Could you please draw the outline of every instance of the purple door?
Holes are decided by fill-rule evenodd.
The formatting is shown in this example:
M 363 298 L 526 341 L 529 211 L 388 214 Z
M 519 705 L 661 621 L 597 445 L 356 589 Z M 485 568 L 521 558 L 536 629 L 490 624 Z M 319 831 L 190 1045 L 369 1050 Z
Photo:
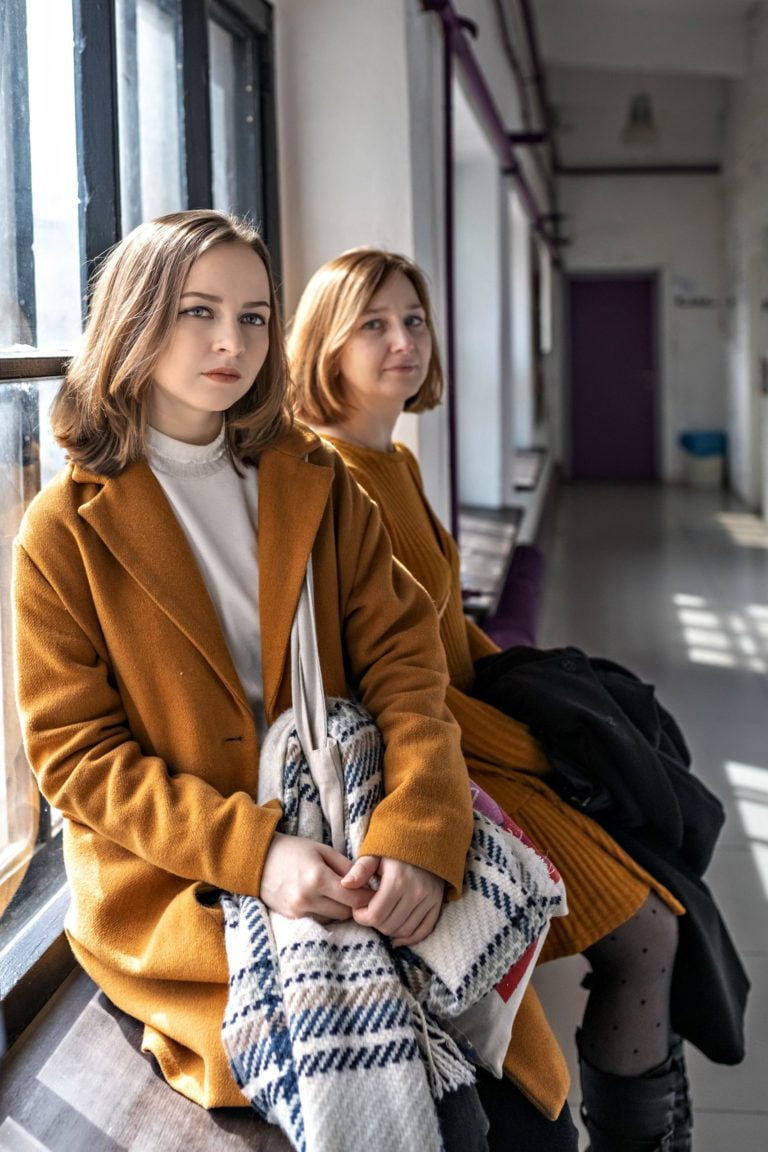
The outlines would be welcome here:
M 651 275 L 573 278 L 567 283 L 570 332 L 570 384 L 571 477 L 576 480 L 651 482 L 657 480 L 656 374 L 656 279 Z

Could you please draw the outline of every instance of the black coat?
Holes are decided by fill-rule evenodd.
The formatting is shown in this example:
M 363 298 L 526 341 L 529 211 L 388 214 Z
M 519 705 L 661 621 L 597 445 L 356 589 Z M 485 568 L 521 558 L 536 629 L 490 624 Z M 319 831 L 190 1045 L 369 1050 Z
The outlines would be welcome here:
M 722 804 L 690 770 L 690 755 L 677 723 L 656 699 L 654 689 L 625 668 L 608 660 L 589 657 L 574 647 L 547 650 L 516 646 L 478 661 L 474 695 L 527 725 L 543 746 L 554 770 L 549 782 L 558 793 L 600 823 L 630 855 L 685 905 L 672 984 L 672 1027 L 716 1063 L 736 1064 L 744 1057 L 744 1017 L 749 981 L 719 911 L 703 877 L 725 817 Z

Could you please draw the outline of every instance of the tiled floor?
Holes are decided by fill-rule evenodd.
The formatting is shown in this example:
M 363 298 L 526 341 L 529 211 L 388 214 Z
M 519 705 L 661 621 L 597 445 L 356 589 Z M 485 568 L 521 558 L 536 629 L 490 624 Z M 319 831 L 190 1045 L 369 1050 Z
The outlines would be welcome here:
M 691 745 L 696 773 L 722 798 L 729 815 L 707 877 L 753 982 L 748 1011 L 746 1060 L 738 1067 L 715 1066 L 688 1048 L 695 1111 L 694 1152 L 765 1152 L 768 1145 L 768 673 L 768 534 L 765 525 L 718 493 L 679 489 L 564 486 L 543 532 L 547 568 L 540 641 L 543 647 L 572 643 L 595 655 L 610 655 L 656 685 L 659 697 L 679 719 Z M 577 1111 L 578 1091 L 572 1039 L 586 994 L 578 987 L 584 964 L 579 957 L 542 968 L 535 979 L 571 1063 L 574 1082 L 572 1101 Z
M 722 797 L 729 815 L 708 877 L 753 981 L 748 1020 L 748 1056 L 739 1068 L 716 1067 L 688 1050 L 695 1110 L 695 1152 L 764 1152 L 768 1147 L 768 666 L 768 531 L 757 521 L 708 492 L 592 486 L 564 488 L 542 533 L 547 569 L 540 643 L 545 646 L 573 643 L 594 654 L 610 655 L 657 685 L 659 695 L 680 721 L 691 744 L 697 773 Z M 113 1152 L 122 1149 L 196 1152 L 210 1149 L 283 1148 L 283 1138 L 240 1110 L 206 1114 L 162 1085 L 139 1049 L 139 1026 L 111 1007 L 81 972 L 54 998 L 4 1064 L 0 1078 L 0 1151 Z M 580 958 L 544 966 L 534 977 L 572 1066 L 574 1114 L 579 1109 L 573 1038 L 585 995 L 579 985 L 584 963 Z

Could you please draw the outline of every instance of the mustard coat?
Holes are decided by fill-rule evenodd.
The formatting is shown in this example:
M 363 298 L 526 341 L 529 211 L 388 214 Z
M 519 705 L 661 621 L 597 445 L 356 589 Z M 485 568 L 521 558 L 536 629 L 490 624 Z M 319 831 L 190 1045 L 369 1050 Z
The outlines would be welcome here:
M 227 992 L 227 965 L 216 888 L 256 895 L 279 808 L 256 806 L 258 734 L 205 585 L 175 515 L 145 460 L 108 479 L 71 465 L 31 503 L 16 541 L 14 585 L 18 698 L 27 754 L 45 797 L 64 814 L 65 861 L 73 898 L 65 926 L 76 957 L 114 1003 L 145 1024 L 144 1042 L 173 1086 L 205 1107 L 245 1104 L 230 1072 L 219 1033 Z M 265 710 L 270 723 L 290 704 L 289 633 L 309 552 L 313 554 L 320 653 L 326 692 L 343 696 L 351 685 L 377 721 L 385 740 L 385 797 L 373 815 L 363 851 L 412 862 L 443 877 L 451 894 L 459 890 L 473 822 L 459 730 L 443 703 L 448 680 L 435 613 L 425 593 L 393 559 L 377 509 L 352 480 L 337 454 L 299 426 L 263 453 L 259 467 L 259 599 Z

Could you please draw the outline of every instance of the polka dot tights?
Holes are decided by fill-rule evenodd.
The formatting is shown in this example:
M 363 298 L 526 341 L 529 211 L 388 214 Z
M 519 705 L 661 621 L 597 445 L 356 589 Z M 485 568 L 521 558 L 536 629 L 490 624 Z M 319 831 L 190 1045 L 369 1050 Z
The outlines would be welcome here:
M 655 894 L 651 894 L 635 915 L 583 953 L 593 969 L 586 982 L 590 992 L 581 1029 L 581 1047 L 584 1055 L 595 1068 L 621 1076 L 637 1076 L 661 1064 L 668 1055 L 670 1039 L 670 993 L 672 970 L 677 944 L 677 918 Z

